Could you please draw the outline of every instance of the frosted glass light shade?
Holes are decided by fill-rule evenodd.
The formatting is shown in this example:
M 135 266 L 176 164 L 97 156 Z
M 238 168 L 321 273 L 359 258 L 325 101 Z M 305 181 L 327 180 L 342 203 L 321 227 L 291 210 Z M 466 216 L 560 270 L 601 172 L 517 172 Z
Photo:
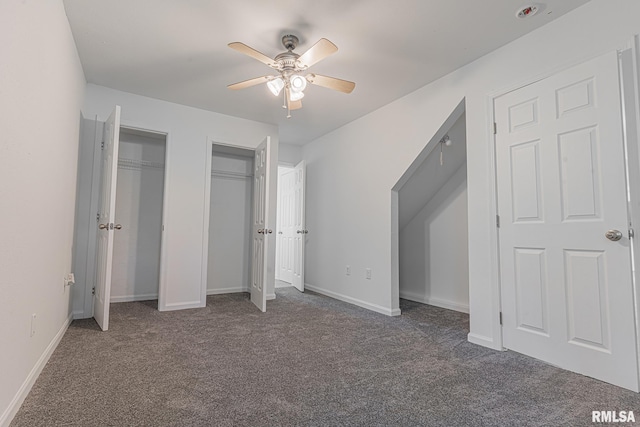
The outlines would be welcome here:
M 274 96 L 278 96 L 281 91 L 284 87 L 284 82 L 281 78 L 277 78 L 267 82 L 267 86 L 269 89 L 274 95 Z
M 302 91 L 298 92 L 294 92 L 293 89 L 290 93 L 290 101 L 297 101 L 303 98 L 304 97 L 304 93 Z
M 297 93 L 301 93 L 305 89 L 307 84 L 307 80 L 303 77 L 299 75 L 295 75 L 291 77 L 290 82 L 291 91 Z

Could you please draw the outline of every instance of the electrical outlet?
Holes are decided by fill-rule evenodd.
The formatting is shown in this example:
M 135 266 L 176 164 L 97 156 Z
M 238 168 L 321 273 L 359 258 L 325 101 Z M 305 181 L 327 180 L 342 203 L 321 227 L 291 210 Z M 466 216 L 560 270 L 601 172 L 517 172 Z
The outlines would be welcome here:
M 366 268 L 365 273 L 366 280 L 367 279 L 371 279 L 372 273 L 372 269 L 370 268 Z
M 348 264 L 346 267 L 346 274 L 347 276 L 351 275 L 351 268 Z
M 63 280 L 64 282 L 64 287 L 71 286 L 69 285 L 75 284 L 75 280 L 74 273 L 70 273 L 66 275 Z
M 31 316 L 31 325 L 30 336 L 32 337 L 35 335 L 36 331 L 36 315 L 34 312 Z

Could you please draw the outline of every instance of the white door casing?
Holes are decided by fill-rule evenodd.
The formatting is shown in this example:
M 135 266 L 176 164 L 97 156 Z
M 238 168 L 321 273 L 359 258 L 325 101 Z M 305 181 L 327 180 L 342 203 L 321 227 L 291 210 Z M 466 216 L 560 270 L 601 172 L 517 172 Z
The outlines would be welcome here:
M 104 128 L 104 142 L 102 156 L 101 184 L 97 228 L 98 237 L 97 252 L 97 270 L 96 283 L 93 304 L 93 315 L 100 328 L 104 331 L 108 330 L 109 322 L 109 306 L 110 300 L 114 233 L 116 192 L 120 123 L 120 106 L 116 106 L 106 122 Z
M 535 357 L 563 368 L 599 379 L 638 392 L 638 375 L 628 223 L 620 91 L 616 53 L 612 52 L 495 99 L 496 135 L 496 163 L 498 194 L 500 265 L 504 347 Z M 611 229 L 621 230 L 622 238 L 618 241 L 609 240 L 604 234 Z
M 267 280 L 268 264 L 267 260 L 269 237 L 273 232 L 269 228 L 269 203 L 270 151 L 270 138 L 266 137 L 260 145 L 255 149 L 254 168 L 254 188 L 252 236 L 252 263 L 251 286 L 251 300 L 262 312 L 266 312 Z
M 295 230 L 295 234 L 293 240 L 293 256 L 292 285 L 302 292 L 304 292 L 304 251 L 306 236 L 307 233 L 305 221 L 305 175 L 306 167 L 303 159 L 294 169 L 293 196 L 293 221 Z

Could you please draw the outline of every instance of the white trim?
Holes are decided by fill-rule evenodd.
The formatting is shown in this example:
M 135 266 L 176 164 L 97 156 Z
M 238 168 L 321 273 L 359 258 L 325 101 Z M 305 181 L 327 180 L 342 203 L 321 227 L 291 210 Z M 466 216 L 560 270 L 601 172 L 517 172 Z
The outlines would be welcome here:
M 132 302 L 139 301 L 143 301 L 154 300 L 158 299 L 158 293 L 153 293 L 151 294 L 130 295 L 118 296 L 114 296 L 112 295 L 110 299 L 110 303 Z
M 400 290 L 400 298 L 420 303 L 434 306 L 459 312 L 465 313 L 469 314 L 469 304 L 461 304 L 457 302 L 449 300 L 439 298 L 435 298 L 427 296 L 412 292 L 404 291 Z
M 201 262 L 201 299 L 206 304 L 206 296 L 209 295 L 207 287 L 208 283 L 208 265 L 210 222 L 211 187 L 212 162 L 214 139 L 211 137 L 207 137 L 205 147 L 205 185 L 204 196 L 203 225 L 202 248 L 203 248 Z
M 495 342 L 489 337 L 483 336 L 478 334 L 470 333 L 467 335 L 468 342 L 497 350 L 505 350 L 502 345 Z
M 305 283 L 305 289 L 345 302 L 379 313 L 389 316 L 399 316 L 401 313 L 400 309 L 391 309 L 375 304 L 370 303 L 351 297 L 338 293 L 324 289 Z
M 276 298 L 275 292 L 274 294 L 268 294 L 266 295 L 266 299 L 267 301 L 271 300 L 275 300 Z
M 234 287 L 215 289 L 207 289 L 207 295 L 217 295 L 221 294 L 240 293 L 250 292 L 250 287 L 246 286 L 248 287 Z
M 196 308 L 201 308 L 206 306 L 206 300 L 204 305 L 198 300 L 194 301 L 177 303 L 166 304 L 161 311 L 171 311 Z
M 9 405 L 0 418 L 0 426 L 4 427 L 8 427 L 10 423 L 15 416 L 31 389 L 50 357 L 57 347 L 72 321 L 73 315 L 70 314 L 40 357 L 32 369 Z

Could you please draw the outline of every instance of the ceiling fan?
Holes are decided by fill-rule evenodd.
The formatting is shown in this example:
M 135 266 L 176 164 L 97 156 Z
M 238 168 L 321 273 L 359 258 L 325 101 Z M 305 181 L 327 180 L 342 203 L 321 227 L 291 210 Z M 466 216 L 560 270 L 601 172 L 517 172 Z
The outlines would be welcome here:
M 293 52 L 299 41 L 298 37 L 291 35 L 282 36 L 282 42 L 287 51 L 279 54 L 273 59 L 250 47 L 240 42 L 229 43 L 228 46 L 261 62 L 277 71 L 280 75 L 264 76 L 255 78 L 229 85 L 228 88 L 234 90 L 247 88 L 262 83 L 266 83 L 270 91 L 277 97 L 284 90 L 284 103 L 283 108 L 287 108 L 288 112 L 287 118 L 291 117 L 290 110 L 301 109 L 305 89 L 308 83 L 346 93 L 352 93 L 356 83 L 344 80 L 312 73 L 306 73 L 308 68 L 337 51 L 337 46 L 327 39 L 323 38 L 301 55 Z

